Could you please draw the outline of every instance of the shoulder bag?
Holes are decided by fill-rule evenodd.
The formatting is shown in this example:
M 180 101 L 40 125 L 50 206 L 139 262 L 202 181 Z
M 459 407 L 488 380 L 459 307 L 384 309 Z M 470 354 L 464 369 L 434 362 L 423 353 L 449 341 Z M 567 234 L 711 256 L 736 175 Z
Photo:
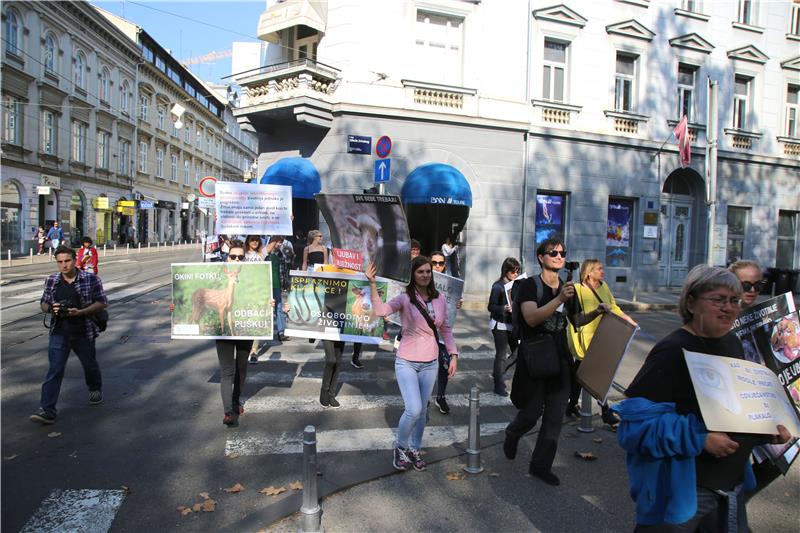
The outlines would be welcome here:
M 438 348 L 438 361 L 440 370 L 447 372 L 449 369 L 451 357 L 445 345 L 440 340 L 438 331 L 432 319 L 425 308 L 421 304 L 416 296 L 415 296 L 412 303 L 415 305 L 433 332 Z
M 551 333 L 544 333 L 533 338 L 522 340 L 519 346 L 518 352 L 524 363 L 528 374 L 533 379 L 546 379 L 556 377 L 560 372 L 560 360 L 555 340 Z M 533 279 L 536 287 L 536 300 L 538 305 L 538 298 L 543 291 L 541 278 L 537 276 Z M 525 320 L 521 315 L 521 308 L 515 314 L 519 320 Z M 519 308 L 521 304 L 516 299 L 513 305 Z

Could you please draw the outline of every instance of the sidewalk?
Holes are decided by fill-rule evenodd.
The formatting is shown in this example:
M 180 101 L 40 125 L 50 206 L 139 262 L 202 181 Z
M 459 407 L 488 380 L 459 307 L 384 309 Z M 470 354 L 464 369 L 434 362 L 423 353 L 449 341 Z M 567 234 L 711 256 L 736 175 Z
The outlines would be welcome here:
M 130 247 L 126 245 L 101 246 L 97 247 L 100 258 L 117 256 L 134 255 L 181 250 L 194 248 L 198 248 L 198 261 L 200 257 L 199 251 L 201 246 L 200 242 L 192 243 L 167 243 L 149 243 L 145 245 L 140 244 L 134 247 Z M 51 254 L 52 249 L 48 249 L 49 254 L 37 255 L 15 255 L 8 253 L 0 259 L 0 266 L 5 269 L 15 267 L 49 263 L 53 261 Z

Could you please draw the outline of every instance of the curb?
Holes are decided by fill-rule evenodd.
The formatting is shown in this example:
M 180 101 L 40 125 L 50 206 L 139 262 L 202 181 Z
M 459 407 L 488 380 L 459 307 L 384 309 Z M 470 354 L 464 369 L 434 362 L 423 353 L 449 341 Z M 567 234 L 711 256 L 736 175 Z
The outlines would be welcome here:
M 654 311 L 676 311 L 678 307 L 678 303 L 652 303 L 634 302 L 617 299 L 617 303 L 622 310 L 627 312 L 629 311 L 633 312 Z

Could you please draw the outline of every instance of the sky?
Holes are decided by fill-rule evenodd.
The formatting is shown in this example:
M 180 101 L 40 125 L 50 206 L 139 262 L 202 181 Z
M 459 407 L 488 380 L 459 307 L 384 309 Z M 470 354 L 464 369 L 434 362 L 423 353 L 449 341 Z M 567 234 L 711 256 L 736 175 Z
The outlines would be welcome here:
M 265 8 L 265 0 L 213 1 L 196 0 L 188 1 L 133 0 L 91 0 L 92 4 L 131 21 L 141 27 L 166 49 L 171 50 L 174 57 L 180 61 L 214 52 L 230 51 L 232 41 L 260 42 L 256 36 L 258 19 Z M 202 64 L 188 66 L 192 72 L 205 81 L 219 82 L 222 77 L 231 74 L 231 57 L 226 57 Z

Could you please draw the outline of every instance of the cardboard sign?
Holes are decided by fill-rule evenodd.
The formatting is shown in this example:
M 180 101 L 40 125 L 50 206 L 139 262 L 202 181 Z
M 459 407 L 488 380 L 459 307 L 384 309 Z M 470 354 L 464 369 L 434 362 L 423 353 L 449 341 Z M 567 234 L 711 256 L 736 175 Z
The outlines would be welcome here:
M 289 186 L 226 182 L 217 182 L 215 192 L 215 206 L 217 214 L 216 233 L 230 235 L 292 235 L 292 188 Z
M 769 369 L 762 365 L 744 360 L 705 354 L 684 350 L 684 355 L 705 425 L 711 431 L 762 434 L 777 434 L 776 426 L 781 423 L 794 435 L 800 434 L 800 420 L 797 413 L 787 397 L 778 377 Z
M 507 303 L 509 306 L 513 305 L 511 294 L 514 282 L 518 280 L 522 280 L 528 277 L 526 272 L 525 272 L 517 276 L 514 281 L 511 281 L 505 284 L 504 285 L 505 292 Z
M 320 272 L 290 271 L 291 289 L 288 296 L 289 310 L 285 332 L 287 336 L 294 337 L 380 344 L 384 329 L 384 321 L 376 314 L 372 305 L 370 284 L 364 274 L 347 274 L 335 272 Z M 382 302 L 386 302 L 386 288 L 388 280 L 378 278 L 376 286 Z
M 173 311 L 171 331 L 173 339 L 273 339 L 272 277 L 270 261 L 242 263 L 184 263 L 171 265 Z
M 350 250 L 336 248 L 332 248 L 332 258 L 334 266 L 359 272 L 362 271 L 363 261 L 363 256 L 361 252 Z
M 602 316 L 581 364 L 578 369 L 577 380 L 593 397 L 604 403 L 607 398 L 617 371 L 630 344 L 639 328 L 618 316 L 612 313 L 606 313 Z

